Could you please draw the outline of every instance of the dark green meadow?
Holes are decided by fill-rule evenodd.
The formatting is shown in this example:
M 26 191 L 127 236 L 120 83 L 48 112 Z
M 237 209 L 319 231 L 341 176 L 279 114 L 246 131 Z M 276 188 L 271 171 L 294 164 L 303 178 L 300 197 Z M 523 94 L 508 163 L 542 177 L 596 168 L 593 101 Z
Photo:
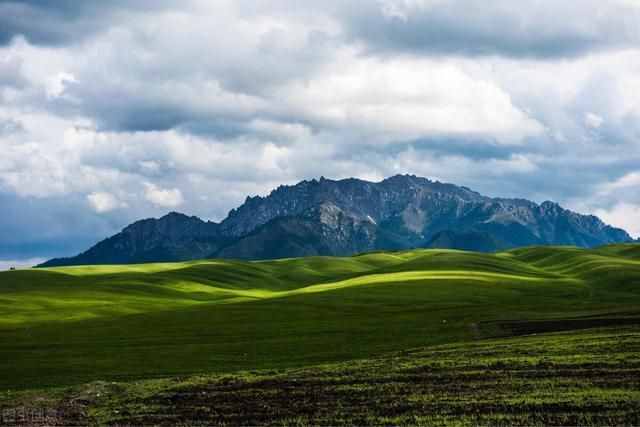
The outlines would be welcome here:
M 56 425 L 447 425 L 638 425 L 640 421 L 640 326 L 626 326 L 551 333 L 418 348 L 351 361 L 300 368 L 278 369 L 123 382 L 96 381 L 78 386 L 7 394 L 0 408 L 4 424 Z
M 0 406 L 7 421 L 41 414 L 46 423 L 201 424 L 596 424 L 639 424 L 640 332 L 640 245 L 617 245 L 591 250 L 563 247 L 526 248 L 494 254 L 439 250 L 421 250 L 393 253 L 376 253 L 344 258 L 317 257 L 260 262 L 209 260 L 184 263 L 54 268 L 0 273 Z

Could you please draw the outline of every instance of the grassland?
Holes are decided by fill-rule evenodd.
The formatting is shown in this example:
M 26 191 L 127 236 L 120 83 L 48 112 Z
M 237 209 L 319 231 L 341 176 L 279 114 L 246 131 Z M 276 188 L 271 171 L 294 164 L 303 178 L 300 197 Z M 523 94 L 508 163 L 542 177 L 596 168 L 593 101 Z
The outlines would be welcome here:
M 77 425 L 264 425 L 638 425 L 640 421 L 640 327 L 629 326 L 487 340 L 412 349 L 366 359 L 294 369 L 215 374 L 178 378 L 124 382 L 96 382 L 60 389 L 22 392 L 0 404 L 0 410 L 6 424 Z
M 591 250 L 564 247 L 528 248 L 494 254 L 439 250 L 375 253 L 345 258 L 318 257 L 260 262 L 208 260 L 185 263 L 54 268 L 0 273 L 0 389 L 5 410 L 25 404 L 20 400 L 35 393 L 54 407 L 84 408 L 75 415 L 83 420 L 143 422 L 171 422 L 170 413 L 181 413 L 188 424 L 191 415 L 223 405 L 202 418 L 211 422 L 246 423 L 372 423 L 471 422 L 511 423 L 612 424 L 638 420 L 638 353 L 640 314 L 640 246 L 617 245 Z M 97 387 L 110 398 L 104 401 L 86 395 Z M 300 398 L 293 411 L 284 410 L 284 400 Z M 250 409 L 252 402 L 266 410 Z M 129 412 L 113 413 L 119 406 Z

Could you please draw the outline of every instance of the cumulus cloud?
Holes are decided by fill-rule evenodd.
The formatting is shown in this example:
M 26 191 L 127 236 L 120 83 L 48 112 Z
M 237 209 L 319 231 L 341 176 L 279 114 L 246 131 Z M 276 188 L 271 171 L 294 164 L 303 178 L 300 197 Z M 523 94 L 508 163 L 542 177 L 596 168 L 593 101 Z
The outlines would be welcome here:
M 387 139 L 404 140 L 426 135 L 485 135 L 500 141 L 516 143 L 542 131 L 542 126 L 513 104 L 509 94 L 490 81 L 475 79 L 454 64 L 427 60 L 399 59 L 390 61 L 344 57 L 340 62 L 324 70 L 322 74 L 313 79 L 308 79 L 285 88 L 284 98 L 311 121 L 333 127 L 356 128 L 367 134 L 381 136 Z
M 154 184 L 148 182 L 144 184 L 145 189 L 144 194 L 146 199 L 150 202 L 158 206 L 171 208 L 179 206 L 184 202 L 181 191 L 177 188 L 169 189 L 160 188 Z
M 105 192 L 94 192 L 88 195 L 87 194 L 87 199 L 92 208 L 98 213 L 104 213 L 109 212 L 115 209 L 126 206 L 121 202 L 113 195 L 109 193 Z
M 0 59 L 0 88 L 6 89 L 9 88 L 20 88 L 25 82 L 22 73 L 22 67 L 23 63 L 20 59 L 8 54 L 4 54 Z
M 584 212 L 600 212 L 605 219 L 634 230 L 634 208 L 640 204 L 637 191 L 640 160 L 640 91 L 639 6 L 630 1 L 537 2 L 432 0 L 329 1 L 302 4 L 288 0 L 86 1 L 0 0 L 0 200 L 4 209 L 0 225 L 1 259 L 72 254 L 141 217 L 159 216 L 175 208 L 218 221 L 249 194 L 266 194 L 272 187 L 318 176 L 380 179 L 395 173 L 414 173 L 471 187 L 489 195 L 552 199 Z
M 73 75 L 69 73 L 62 72 L 55 75 L 48 79 L 46 86 L 46 93 L 48 98 L 56 98 L 62 96 L 65 91 L 68 84 L 73 83 L 77 83 L 77 81 Z
M 586 113 L 586 114 L 584 119 L 585 123 L 588 127 L 596 129 L 601 127 L 604 121 L 604 119 L 600 116 L 596 114 L 590 112 Z

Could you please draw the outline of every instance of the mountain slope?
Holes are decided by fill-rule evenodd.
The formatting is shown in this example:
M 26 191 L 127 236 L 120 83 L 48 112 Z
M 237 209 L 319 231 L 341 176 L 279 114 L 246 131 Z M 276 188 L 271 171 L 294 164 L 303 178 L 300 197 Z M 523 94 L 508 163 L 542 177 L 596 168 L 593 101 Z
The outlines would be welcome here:
M 231 211 L 226 219 L 219 224 L 173 213 L 157 220 L 151 219 L 136 222 L 118 234 L 100 243 L 77 257 L 51 260 L 45 266 L 84 264 L 97 264 L 184 260 L 212 257 L 250 259 L 260 259 L 317 255 L 346 255 L 373 250 L 407 249 L 417 247 L 442 247 L 491 251 L 531 245 L 571 245 L 581 247 L 592 247 L 604 244 L 633 241 L 625 231 L 607 225 L 595 216 L 577 214 L 549 201 L 539 204 L 521 199 L 489 198 L 467 188 L 408 175 L 397 175 L 376 183 L 351 178 L 337 181 L 325 179 L 304 181 L 292 186 L 280 186 L 265 197 L 248 197 L 243 205 Z
M 323 255 L 349 255 L 375 249 L 374 240 L 376 227 L 372 220 L 362 220 L 347 213 L 332 203 L 324 202 L 320 206 L 311 208 L 296 216 L 278 217 L 263 225 L 221 250 L 215 253 L 215 257 L 224 258 L 255 259 L 271 259 L 298 256 Z
M 503 244 L 498 241 L 488 232 L 483 232 L 471 231 L 458 233 L 452 230 L 445 230 L 436 234 L 425 246 L 429 248 L 453 248 L 470 251 L 478 251 L 489 252 L 496 251 Z
M 159 219 L 147 219 L 138 221 L 128 226 L 121 232 L 100 242 L 88 250 L 73 258 L 52 259 L 42 266 L 137 263 L 171 261 L 180 261 L 204 258 L 221 247 L 226 240 L 219 232 L 219 224 L 211 222 L 205 222 L 194 216 L 190 217 L 179 213 L 173 212 Z

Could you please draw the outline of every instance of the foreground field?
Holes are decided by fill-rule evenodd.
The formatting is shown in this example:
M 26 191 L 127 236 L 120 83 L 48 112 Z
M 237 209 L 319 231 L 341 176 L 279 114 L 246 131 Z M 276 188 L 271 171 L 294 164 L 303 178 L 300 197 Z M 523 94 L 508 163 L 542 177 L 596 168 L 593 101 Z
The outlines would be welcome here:
M 0 405 L 5 424 L 58 425 L 110 424 L 119 425 L 263 425 L 542 425 L 640 425 L 640 328 L 634 326 L 556 333 L 422 348 L 361 360 L 297 369 L 237 373 L 233 375 L 213 375 L 122 383 L 98 382 L 68 388 L 8 394 Z
M 528 248 L 494 254 L 439 250 L 421 250 L 393 253 L 376 253 L 344 258 L 317 257 L 261 262 L 207 260 L 194 262 L 124 266 L 97 266 L 0 272 L 0 390 L 7 390 L 7 399 L 19 390 L 78 385 L 95 381 L 127 383 L 137 380 L 252 371 L 287 370 L 285 378 L 292 378 L 291 369 L 356 360 L 369 360 L 380 355 L 417 348 L 515 336 L 536 333 L 609 327 L 632 328 L 640 323 L 640 246 L 618 245 L 592 250 L 572 248 Z M 485 391 L 466 374 L 453 381 L 461 387 L 475 387 L 477 397 Z M 612 371 L 635 369 L 633 359 L 613 359 Z M 393 395 L 385 388 L 363 388 L 371 399 Z M 457 360 L 462 372 L 473 371 L 474 361 Z M 563 363 L 582 363 L 570 347 Z M 504 345 L 487 343 L 486 351 L 500 355 Z M 606 355 L 608 347 L 602 347 L 599 354 Z

